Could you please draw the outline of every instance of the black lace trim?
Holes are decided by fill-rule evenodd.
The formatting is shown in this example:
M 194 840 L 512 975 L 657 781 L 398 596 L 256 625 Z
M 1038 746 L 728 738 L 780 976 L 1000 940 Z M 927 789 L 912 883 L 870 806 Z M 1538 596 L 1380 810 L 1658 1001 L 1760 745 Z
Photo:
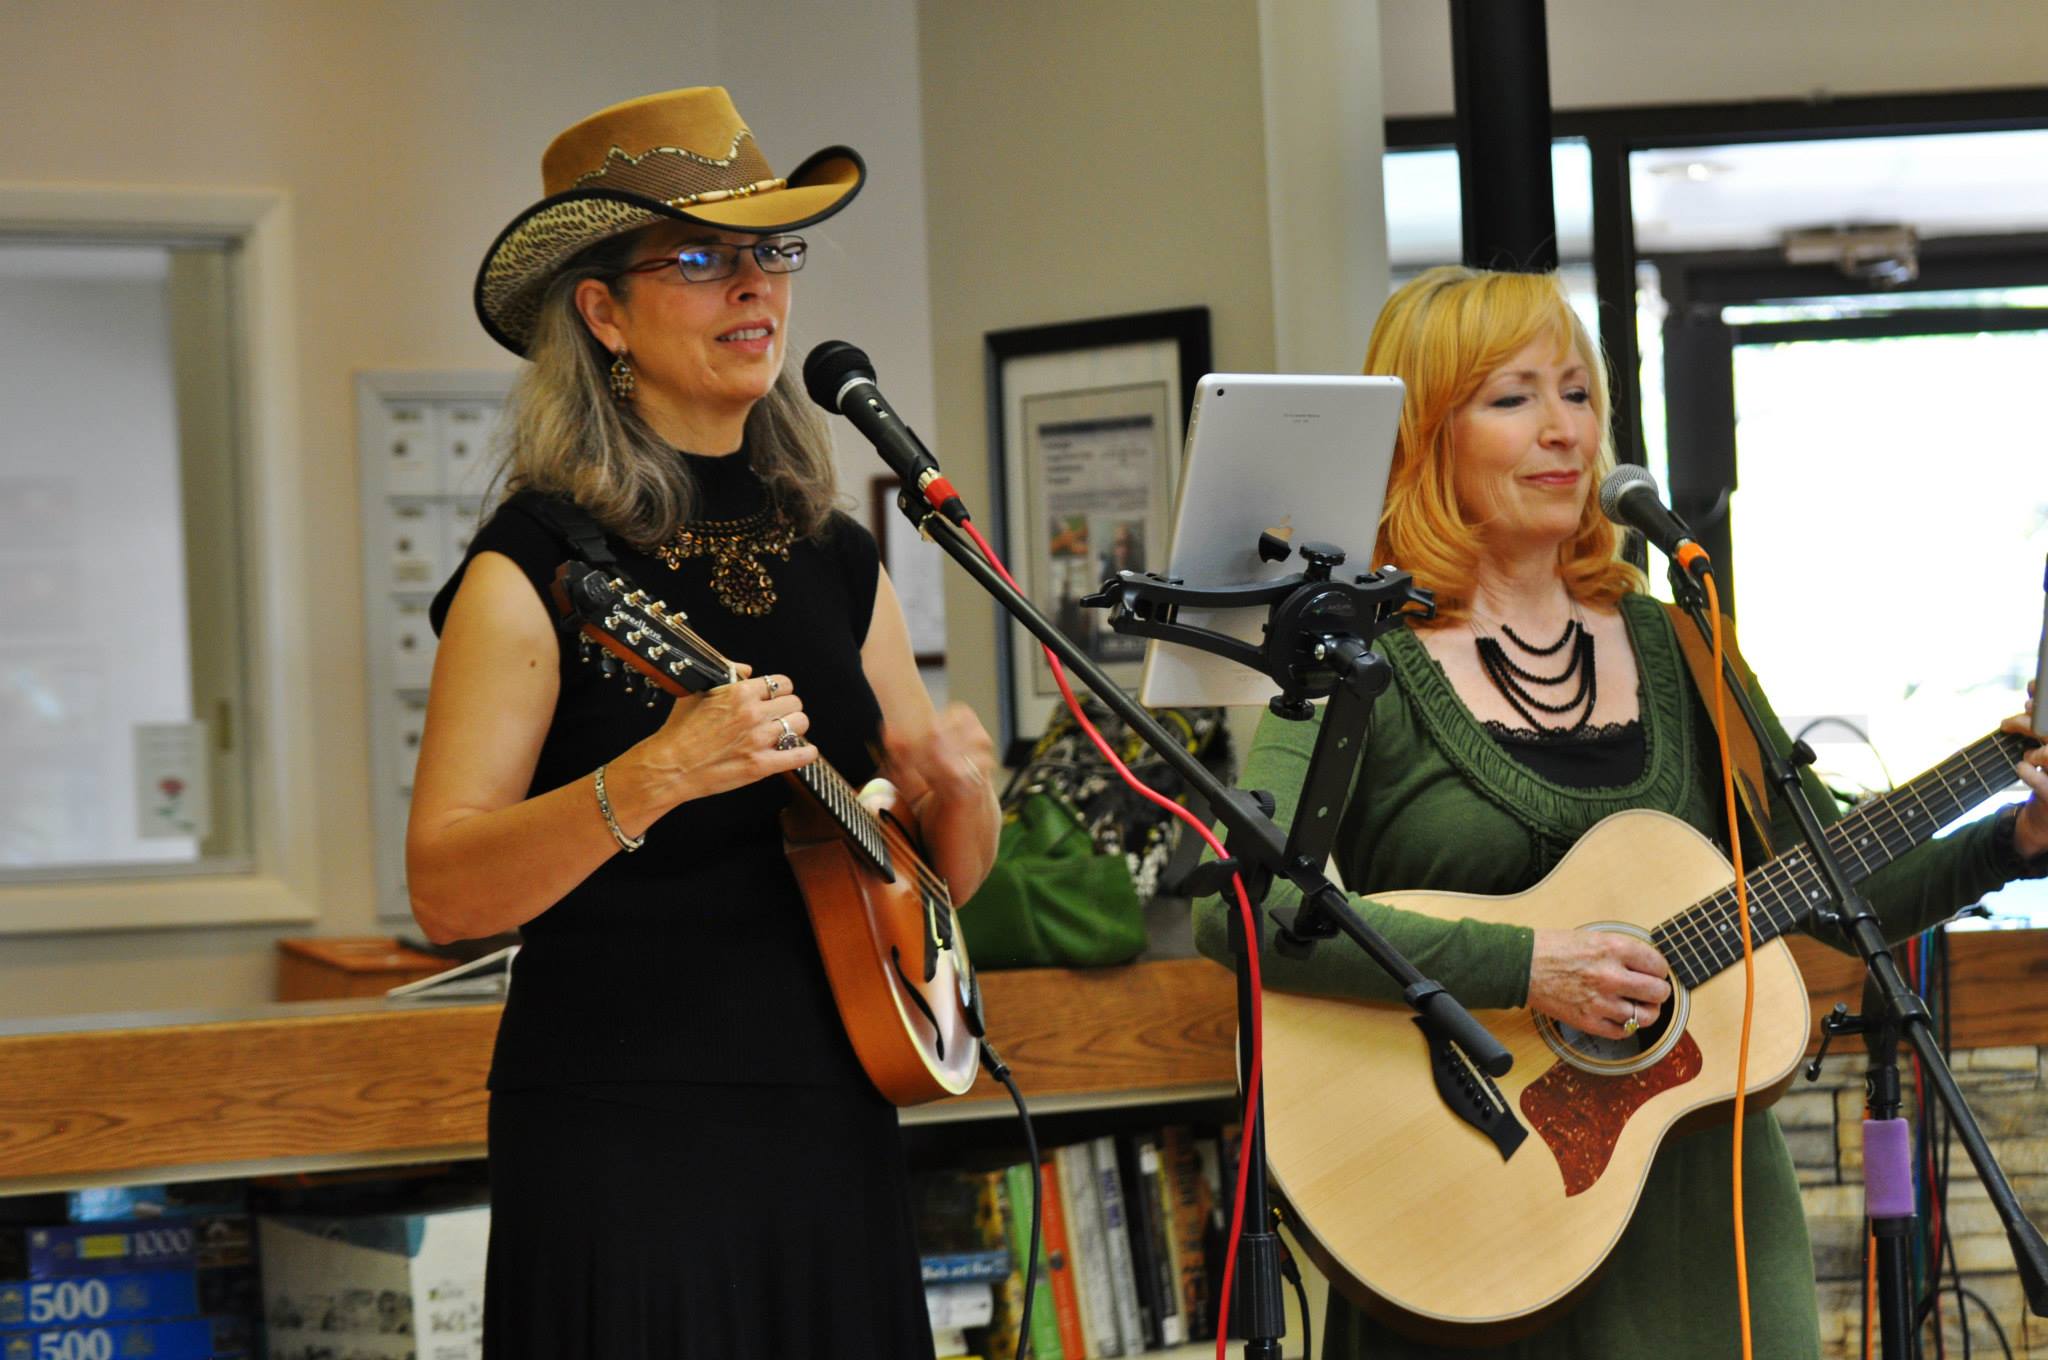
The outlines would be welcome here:
M 1576 729 L 1536 729 L 1511 727 L 1497 720 L 1485 720 L 1480 724 L 1490 735 L 1499 740 L 1551 745 L 1567 745 L 1635 739 L 1643 732 L 1640 718 L 1623 722 L 1596 724 Z

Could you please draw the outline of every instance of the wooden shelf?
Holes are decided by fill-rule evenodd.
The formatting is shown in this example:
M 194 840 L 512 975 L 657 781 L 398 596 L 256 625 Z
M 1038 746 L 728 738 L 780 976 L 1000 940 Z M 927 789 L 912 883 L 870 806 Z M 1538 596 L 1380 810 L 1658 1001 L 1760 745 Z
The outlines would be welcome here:
M 357 1002 L 273 1005 L 234 1015 L 140 1016 L 21 1025 L 0 1029 L 0 1195 L 75 1186 L 469 1158 L 483 1155 L 487 1097 L 483 1086 L 499 1012 L 495 1004 Z M 1034 970 L 986 974 L 984 984 L 993 1033 L 1028 1101 L 1054 1109 L 1207 1096 L 1232 1084 L 1233 984 L 1227 971 L 1195 958 L 1100 970 Z M 982 1118 L 1011 1110 L 1006 1091 L 985 1079 L 965 1097 L 907 1113 L 910 1119 Z
M 233 1015 L 137 1016 L 0 1025 L 0 1195 L 92 1184 L 132 1183 L 271 1171 L 428 1162 L 482 1156 L 485 1134 L 485 1077 L 498 1014 L 495 1004 L 344 1002 L 269 1005 Z M 1183 959 L 1096 970 L 1027 970 L 983 976 L 992 1033 L 1034 1109 L 1044 1112 L 1212 1097 L 1234 1089 L 1234 985 L 1229 973 L 1204 959 Z M 2048 1043 L 2048 931 L 1967 933 L 1952 937 L 1955 1042 L 1961 1048 Z M 1792 942 L 1820 1015 L 1838 998 L 1855 1002 L 1860 976 L 1856 962 L 1803 938 Z M 905 1112 L 907 1122 L 985 1118 L 1009 1113 L 1008 1093 L 984 1078 L 966 1097 Z

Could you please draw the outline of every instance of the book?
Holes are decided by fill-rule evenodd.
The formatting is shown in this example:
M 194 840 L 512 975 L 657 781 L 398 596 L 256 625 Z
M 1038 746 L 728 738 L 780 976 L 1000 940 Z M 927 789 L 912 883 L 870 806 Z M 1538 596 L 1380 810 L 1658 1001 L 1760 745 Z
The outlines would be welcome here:
M 1170 1253 L 1180 1292 L 1180 1310 L 1190 1342 L 1213 1339 L 1212 1313 L 1209 1305 L 1210 1283 L 1204 1247 L 1214 1200 L 1204 1175 L 1194 1133 L 1186 1126 L 1169 1126 L 1161 1132 L 1162 1174 L 1162 1197 L 1166 1206 Z
M 988 1281 L 926 1285 L 924 1292 L 929 1322 L 934 1331 L 951 1328 L 963 1329 L 987 1325 L 993 1317 L 995 1305 L 994 1290 Z
M 1131 1251 L 1127 1203 L 1117 1162 L 1116 1139 L 1104 1134 L 1091 1142 L 1108 1260 L 1117 1328 L 1124 1354 L 1133 1356 L 1146 1348 L 1147 1342 L 1138 1304 L 1137 1286 Z
M 1006 1279 L 1014 1267 L 1010 1251 L 1006 1248 L 920 1256 L 921 1281 L 926 1285 L 975 1282 L 990 1283 Z
M 1073 1273 L 1087 1356 L 1094 1360 L 1125 1355 L 1118 1325 L 1098 1184 L 1090 1145 L 1084 1143 L 1057 1148 Z
M 1188 1339 L 1179 1304 L 1179 1284 L 1171 1254 L 1167 1214 L 1162 1193 L 1163 1178 L 1159 1135 L 1143 1131 L 1125 1136 L 1120 1142 L 1130 1211 L 1134 1267 L 1138 1277 L 1140 1299 L 1152 1309 L 1154 1345 L 1165 1347 L 1181 1345 Z
M 1042 1238 L 1050 1285 L 1049 1297 L 1054 1313 L 1064 1360 L 1087 1360 L 1088 1352 L 1081 1324 L 1058 1166 L 1055 1158 L 1049 1156 L 1040 1164 L 1044 1195 Z
M 1011 1244 L 1019 1270 L 1031 1281 L 1030 1353 L 1034 1360 L 1065 1360 L 1052 1293 L 1044 1234 L 1044 1206 L 1041 1201 L 1039 1232 L 1036 1242 L 1031 1237 L 1034 1196 L 1034 1168 L 1028 1164 L 1016 1164 L 1005 1169 Z M 1045 1199 L 1041 1186 L 1039 1200 Z

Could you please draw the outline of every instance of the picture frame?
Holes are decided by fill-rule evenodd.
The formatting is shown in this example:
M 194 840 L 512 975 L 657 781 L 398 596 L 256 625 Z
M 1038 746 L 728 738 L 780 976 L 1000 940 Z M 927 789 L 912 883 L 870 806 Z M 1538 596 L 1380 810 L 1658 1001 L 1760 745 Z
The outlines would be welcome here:
M 1194 385 L 1210 368 L 1210 319 L 1207 307 L 1191 307 L 989 332 L 985 340 L 992 506 L 999 550 L 1028 598 L 1112 678 L 1134 693 L 1142 670 L 1145 642 L 1108 631 L 1103 612 L 1079 608 L 1077 601 L 1119 568 L 1163 567 Z M 1001 731 L 997 739 L 1008 764 L 1020 765 L 1062 701 L 1040 648 L 1019 622 L 1001 616 L 997 641 Z
M 904 612 L 915 662 L 920 668 L 942 666 L 945 662 L 946 633 L 943 594 L 943 551 L 917 534 L 896 504 L 902 481 L 892 473 L 873 476 L 869 483 L 869 527 L 876 540 L 882 566 L 891 579 Z

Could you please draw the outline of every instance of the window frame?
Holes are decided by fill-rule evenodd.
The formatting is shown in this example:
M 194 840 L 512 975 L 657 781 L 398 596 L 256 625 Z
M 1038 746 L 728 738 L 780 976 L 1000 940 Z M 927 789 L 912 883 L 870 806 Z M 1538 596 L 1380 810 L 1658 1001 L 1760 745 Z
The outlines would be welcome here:
M 196 237 L 229 243 L 234 260 L 230 295 L 235 339 L 231 354 L 238 492 L 234 516 L 240 542 L 242 664 L 246 678 L 240 737 L 248 752 L 250 831 L 246 871 L 213 872 L 123 867 L 88 877 L 63 877 L 0 886 L 0 936 L 309 921 L 318 919 L 318 840 L 311 724 L 303 716 L 310 688 L 310 626 L 301 603 L 309 594 L 299 459 L 295 310 L 292 281 L 292 208 L 288 195 L 274 191 L 77 188 L 0 182 L 0 233 L 41 236 L 76 234 L 107 240 Z

